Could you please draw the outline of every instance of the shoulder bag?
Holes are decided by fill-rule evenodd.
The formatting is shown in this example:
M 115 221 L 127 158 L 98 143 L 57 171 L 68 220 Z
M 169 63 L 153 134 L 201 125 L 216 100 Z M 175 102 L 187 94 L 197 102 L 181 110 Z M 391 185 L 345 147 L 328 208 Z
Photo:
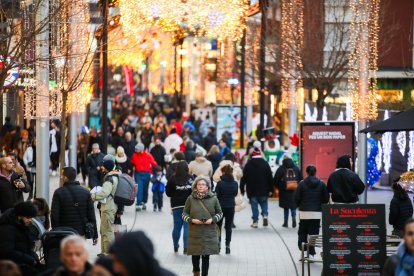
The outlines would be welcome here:
M 198 199 L 199 202 L 202 208 L 209 214 L 211 219 L 213 220 L 213 217 L 210 212 L 201 199 Z M 217 224 L 213 221 L 212 224 L 214 224 L 217 237 L 220 238 L 221 234 L 221 232 Z
M 68 187 L 67 188 L 71 196 L 74 203 L 74 207 L 75 207 L 78 213 L 78 215 L 82 223 L 82 229 L 84 233 L 85 239 L 93 239 L 94 237 L 95 232 L 94 230 L 95 228 L 93 223 L 87 221 L 81 214 L 79 206 L 79 202 L 75 196 L 74 192 Z M 89 206 L 89 201 L 88 199 L 87 206 L 88 208 Z

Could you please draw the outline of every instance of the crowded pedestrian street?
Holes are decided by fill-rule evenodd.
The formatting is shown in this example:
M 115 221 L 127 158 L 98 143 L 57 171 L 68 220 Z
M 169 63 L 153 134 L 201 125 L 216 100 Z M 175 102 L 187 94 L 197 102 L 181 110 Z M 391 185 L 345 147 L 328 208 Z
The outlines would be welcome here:
M 414 276 L 414 0 L 44 0 L 0 0 L 0 276 L 312 276 Z

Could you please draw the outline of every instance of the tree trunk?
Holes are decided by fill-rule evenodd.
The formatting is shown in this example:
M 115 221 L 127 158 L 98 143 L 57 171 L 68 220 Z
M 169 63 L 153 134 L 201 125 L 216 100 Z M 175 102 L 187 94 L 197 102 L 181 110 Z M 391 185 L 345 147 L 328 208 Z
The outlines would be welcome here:
M 323 116 L 323 111 L 325 104 L 324 102 L 325 98 L 323 92 L 324 94 L 324 90 L 323 88 L 319 88 L 318 90 L 317 88 L 318 93 L 318 97 L 316 101 L 317 113 L 318 111 L 317 117 L 317 121 L 321 121 Z
M 63 186 L 63 168 L 66 166 L 65 161 L 66 141 L 66 133 L 67 125 L 66 114 L 68 95 L 68 91 L 64 90 L 62 90 L 62 101 L 61 122 L 61 130 L 60 151 L 59 156 L 60 176 L 60 186 Z

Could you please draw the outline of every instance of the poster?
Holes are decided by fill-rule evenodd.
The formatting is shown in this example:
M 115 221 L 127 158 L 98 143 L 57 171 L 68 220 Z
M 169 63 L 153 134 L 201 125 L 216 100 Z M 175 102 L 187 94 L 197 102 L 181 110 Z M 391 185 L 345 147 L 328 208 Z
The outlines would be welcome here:
M 323 205 L 322 211 L 323 255 L 323 276 L 329 276 L 380 275 L 382 271 L 386 258 L 386 237 L 385 208 L 385 204 L 335 204 L 331 205 Z
M 241 113 L 241 107 L 233 105 L 217 105 L 216 108 L 216 122 L 217 120 L 216 129 L 216 135 L 218 142 L 221 138 L 223 133 L 227 132 L 231 134 L 232 146 L 236 144 L 236 143 L 240 138 Z M 245 107 L 245 117 L 244 128 L 246 131 L 246 120 L 247 110 Z
M 89 127 L 91 128 L 93 127 L 97 129 L 101 129 L 101 121 L 102 111 L 101 100 L 99 99 L 91 99 L 90 103 L 90 107 Z M 107 104 L 108 112 L 108 118 L 112 118 L 112 100 L 108 100 Z
M 317 122 L 313 123 L 301 123 L 300 132 L 300 156 L 302 173 L 305 176 L 306 167 L 311 164 L 315 165 L 317 169 L 317 176 L 326 183 L 330 175 L 336 168 L 336 162 L 338 158 L 343 155 L 350 155 L 354 161 L 354 142 L 355 138 L 354 129 L 355 126 L 353 122 Z

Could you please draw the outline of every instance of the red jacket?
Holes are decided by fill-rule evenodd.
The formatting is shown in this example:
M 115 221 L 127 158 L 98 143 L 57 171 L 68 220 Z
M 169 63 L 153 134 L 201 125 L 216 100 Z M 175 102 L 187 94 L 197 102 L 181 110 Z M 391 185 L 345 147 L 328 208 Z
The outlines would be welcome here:
M 131 158 L 131 163 L 134 167 L 135 168 L 135 172 L 152 172 L 153 168 L 158 165 L 157 164 L 153 157 L 150 153 L 149 153 L 145 151 L 139 153 L 135 152 L 134 152 Z

